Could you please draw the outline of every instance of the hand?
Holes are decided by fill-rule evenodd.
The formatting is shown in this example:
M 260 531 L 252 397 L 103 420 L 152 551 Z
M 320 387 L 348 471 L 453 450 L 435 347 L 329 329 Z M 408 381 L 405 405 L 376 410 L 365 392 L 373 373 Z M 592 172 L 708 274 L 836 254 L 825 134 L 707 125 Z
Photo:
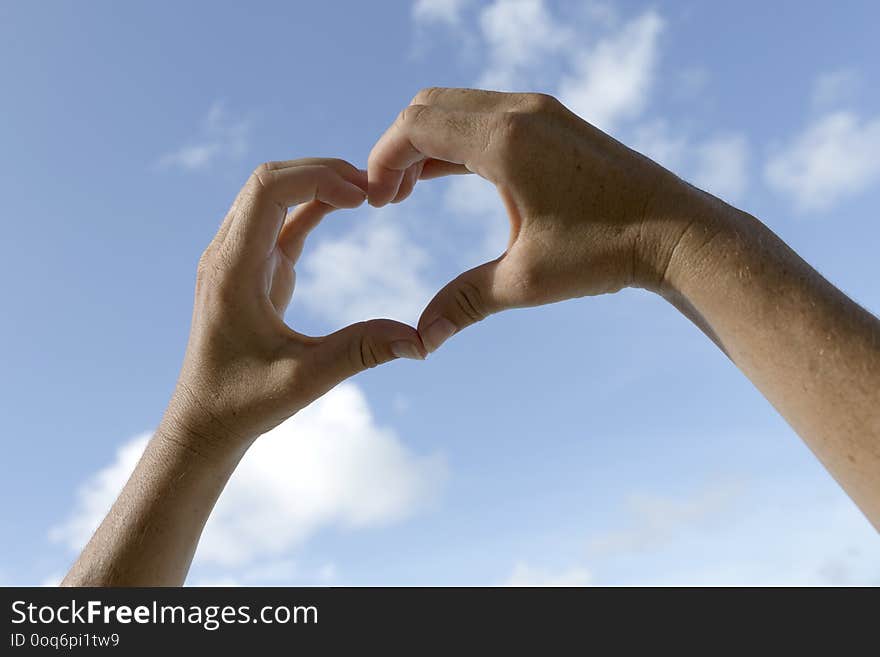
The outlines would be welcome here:
M 613 292 L 627 286 L 659 289 L 677 240 L 690 224 L 680 208 L 698 193 L 671 173 L 580 119 L 552 97 L 539 94 L 513 94 L 464 89 L 434 89 L 422 90 L 375 145 L 369 157 L 369 202 L 377 206 L 406 199 L 418 179 L 473 172 L 494 183 L 507 209 L 511 229 L 508 250 L 498 258 L 462 274 L 442 289 L 426 307 L 418 324 L 425 347 L 431 352 L 456 331 L 506 308 L 544 304 L 575 297 Z
M 344 161 L 314 158 L 264 164 L 256 169 L 239 194 L 216 235 L 199 261 L 192 328 L 181 374 L 164 422 L 180 430 L 167 433 L 191 436 L 197 444 L 186 446 L 197 451 L 218 450 L 240 453 L 259 435 L 269 430 L 342 381 L 360 371 L 398 357 L 423 358 L 426 353 L 414 328 L 389 320 L 373 320 L 352 325 L 318 339 L 300 334 L 285 325 L 283 318 L 295 285 L 294 267 L 308 233 L 332 209 L 357 207 L 365 200 L 366 174 Z M 289 215 L 286 208 L 299 204 Z

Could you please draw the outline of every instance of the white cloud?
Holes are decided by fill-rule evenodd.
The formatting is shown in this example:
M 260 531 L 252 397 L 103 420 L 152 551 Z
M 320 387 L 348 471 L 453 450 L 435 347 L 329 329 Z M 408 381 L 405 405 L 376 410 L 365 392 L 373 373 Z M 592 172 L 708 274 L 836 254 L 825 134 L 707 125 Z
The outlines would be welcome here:
M 234 473 L 208 522 L 196 555 L 194 567 L 213 564 L 244 569 L 224 575 L 222 582 L 260 579 L 260 574 L 246 568 L 258 560 L 275 559 L 272 569 L 290 568 L 290 564 L 276 558 L 290 553 L 322 529 L 333 527 L 345 530 L 380 526 L 406 518 L 432 499 L 445 479 L 446 467 L 441 455 L 415 456 L 402 444 L 393 430 L 376 424 L 364 394 L 353 383 L 344 383 L 286 422 L 257 440 Z M 114 462 L 91 477 L 77 493 L 76 506 L 67 521 L 50 531 L 52 538 L 80 550 L 113 502 L 149 438 L 142 434 L 119 449 Z M 312 577 L 319 582 L 335 578 L 335 567 L 329 565 Z
M 453 26 L 460 24 L 462 12 L 469 3 L 470 5 L 470 0 L 418 0 L 413 4 L 412 15 L 414 20 L 418 23 L 426 24 L 435 23 L 441 23 Z
M 611 530 L 594 535 L 588 543 L 588 554 L 594 558 L 625 553 L 635 553 L 650 550 L 676 537 L 684 530 L 692 528 L 729 510 L 740 491 L 739 485 L 724 483 L 709 487 L 691 496 L 679 498 L 655 494 L 634 493 L 628 497 L 626 504 L 631 520 L 629 525 L 622 529 Z
M 486 51 L 486 64 L 476 86 L 502 90 L 541 90 L 556 94 L 570 109 L 604 130 L 611 130 L 624 120 L 638 117 L 644 110 L 653 81 L 658 55 L 658 44 L 664 21 L 655 11 L 647 11 L 620 26 L 609 11 L 589 11 L 574 25 L 553 13 L 544 0 L 496 0 L 480 13 L 480 32 Z M 597 39 L 592 38 L 597 29 L 602 35 Z
M 623 22 L 608 5 L 596 4 L 583 9 L 572 19 L 565 19 L 543 0 L 495 0 L 479 13 L 479 34 L 486 57 L 478 86 L 500 89 L 541 89 L 554 93 L 571 109 L 603 130 L 623 132 L 636 149 L 713 193 L 733 202 L 742 199 L 748 187 L 749 147 L 744 135 L 728 133 L 709 134 L 696 139 L 684 132 L 674 131 L 669 121 L 656 117 L 644 119 L 660 58 L 660 38 L 666 21 L 652 9 Z M 507 215 L 492 185 L 471 176 L 450 179 L 444 201 L 453 215 L 479 219 L 486 232 L 476 255 L 482 259 L 496 258 L 506 247 L 509 231 Z M 705 85 L 708 74 L 705 69 L 692 67 L 678 74 L 677 85 L 693 95 Z
M 535 68 L 542 58 L 552 53 L 566 50 L 572 37 L 570 29 L 558 22 L 548 10 L 543 0 L 497 0 L 482 11 L 480 15 L 481 32 L 488 54 L 487 68 L 478 82 L 479 87 L 502 90 L 529 90 L 522 88 L 530 82 L 526 74 Z
M 853 112 L 837 111 L 820 117 L 809 124 L 803 132 L 769 158 L 764 171 L 766 183 L 776 191 L 789 196 L 796 209 L 802 212 L 815 212 L 829 209 L 839 201 L 854 196 L 880 181 L 880 159 L 876 156 L 880 148 L 880 117 L 864 120 Z
M 590 585 L 592 578 L 591 573 L 583 567 L 573 567 L 564 571 L 552 572 L 534 567 L 525 562 L 517 562 L 514 567 L 513 571 L 505 583 L 506 586 L 523 587 L 580 587 Z
M 634 119 L 644 110 L 658 56 L 658 38 L 663 25 L 662 19 L 653 11 L 646 12 L 619 26 L 614 12 L 605 5 L 595 4 L 582 13 L 577 26 L 555 14 L 544 0 L 495 0 L 479 13 L 479 31 L 486 55 L 485 64 L 477 86 L 503 90 L 540 88 L 555 93 L 574 110 L 589 120 L 606 129 L 626 119 Z M 443 202 L 453 215 L 479 219 L 485 229 L 485 235 L 474 255 L 480 259 L 496 258 L 506 248 L 509 235 L 509 222 L 502 203 L 492 185 L 474 176 L 463 176 L 450 179 Z M 599 28 L 605 35 L 590 45 L 589 34 Z
M 297 266 L 298 282 L 293 301 L 294 308 L 300 304 L 316 315 L 341 326 L 366 319 L 384 317 L 410 322 L 415 321 L 434 292 L 424 280 L 424 273 L 430 260 L 426 250 L 411 240 L 400 223 L 395 221 L 396 210 L 387 207 L 373 214 L 341 237 L 321 240 L 313 247 L 307 247 L 307 254 Z
M 559 97 L 570 109 L 601 129 L 611 132 L 622 119 L 636 118 L 644 110 L 653 80 L 658 56 L 658 41 L 664 22 L 656 12 L 649 10 L 626 24 L 622 28 L 600 40 L 594 46 L 573 54 L 574 72 L 563 77 L 559 85 Z
M 350 529 L 377 526 L 405 518 L 437 491 L 446 470 L 440 456 L 416 457 L 405 448 L 392 430 L 376 425 L 365 397 L 357 386 L 347 383 L 337 387 L 318 401 L 258 440 L 245 457 L 206 527 L 198 553 L 201 559 L 223 564 L 243 563 L 263 554 L 277 555 L 299 545 L 322 527 L 330 525 Z
M 707 140 L 696 145 L 694 150 L 695 160 L 692 179 L 696 185 L 712 193 L 729 201 L 736 201 L 744 196 L 748 183 L 749 150 L 747 141 L 743 135 L 735 134 L 722 134 L 711 137 Z
M 854 100 L 861 85 L 861 77 L 858 72 L 852 69 L 845 68 L 820 74 L 814 81 L 811 100 L 814 107 L 821 109 L 826 109 L 840 106 Z
M 160 168 L 173 168 L 185 171 L 195 171 L 205 169 L 218 160 L 240 157 L 247 151 L 251 128 L 250 121 L 230 114 L 220 101 L 214 103 L 203 120 L 196 137 L 188 143 L 175 150 L 165 154 L 159 158 L 158 164 Z

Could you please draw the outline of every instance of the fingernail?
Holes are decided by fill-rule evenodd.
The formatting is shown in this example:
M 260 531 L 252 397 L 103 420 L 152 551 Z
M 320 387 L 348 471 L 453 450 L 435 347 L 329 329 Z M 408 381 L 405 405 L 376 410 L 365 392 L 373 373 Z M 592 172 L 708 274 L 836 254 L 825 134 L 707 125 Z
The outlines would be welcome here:
M 438 348 L 447 340 L 456 333 L 457 329 L 453 323 L 444 317 L 440 317 L 428 326 L 422 334 L 422 340 L 426 350 L 430 353 L 434 351 Z
M 391 343 L 390 348 L 395 357 L 419 360 L 424 360 L 424 357 L 418 348 L 413 342 L 405 341 L 396 341 Z

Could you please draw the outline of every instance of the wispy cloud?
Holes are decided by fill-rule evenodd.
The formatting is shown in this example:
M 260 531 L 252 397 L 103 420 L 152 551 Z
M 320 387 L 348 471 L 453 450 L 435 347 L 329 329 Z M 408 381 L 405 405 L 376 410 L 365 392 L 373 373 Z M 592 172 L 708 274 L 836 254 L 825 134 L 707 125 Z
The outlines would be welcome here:
M 710 486 L 691 495 L 679 498 L 666 495 L 638 493 L 631 494 L 625 504 L 630 519 L 629 524 L 623 528 L 605 531 L 592 537 L 588 543 L 588 555 L 593 558 L 624 554 L 630 554 L 652 549 L 676 537 L 682 532 L 727 512 L 741 491 L 741 487 L 733 483 L 725 483 Z
M 518 562 L 506 582 L 515 585 L 688 585 L 769 586 L 880 585 L 880 546 L 876 532 L 842 492 L 834 496 L 812 492 L 802 483 L 779 476 L 758 480 L 726 478 L 674 494 L 651 491 L 633 492 L 623 497 L 618 522 L 588 535 L 580 558 L 564 567 L 546 567 L 538 559 Z M 823 518 L 819 529 L 816 518 Z
M 818 109 L 827 109 L 850 104 L 855 101 L 862 84 L 861 76 L 855 69 L 843 68 L 818 75 L 814 81 L 811 98 L 813 106 Z
M 427 24 L 438 23 L 455 26 L 461 22 L 463 10 L 470 4 L 471 0 L 416 0 L 412 9 L 412 17 L 417 24 Z
M 546 0 L 495 0 L 472 12 L 457 11 L 454 29 L 462 41 L 477 41 L 480 73 L 475 85 L 502 90 L 537 90 L 555 94 L 571 109 L 596 126 L 619 135 L 638 149 L 706 190 L 736 203 L 744 198 L 749 186 L 750 146 L 744 134 L 728 131 L 692 134 L 669 120 L 650 113 L 650 96 L 657 86 L 662 40 L 667 22 L 658 12 L 650 9 L 623 19 L 611 5 L 596 3 L 565 17 Z M 470 177 L 456 178 L 449 181 L 444 203 L 453 215 L 479 219 L 486 228 L 481 253 L 486 258 L 496 257 L 505 248 L 509 229 L 506 214 L 492 186 Z M 704 68 L 691 67 L 680 73 L 669 85 L 691 94 L 706 86 L 709 74 Z
M 565 53 L 573 36 L 571 29 L 557 21 L 543 0 L 496 0 L 479 13 L 479 27 L 481 39 L 485 50 L 485 68 L 476 86 L 494 89 L 523 91 L 532 81 L 542 62 L 555 53 Z
M 575 587 L 588 586 L 592 580 L 592 576 L 589 570 L 580 566 L 575 566 L 567 569 L 552 571 L 536 567 L 526 562 L 516 562 L 511 574 L 505 582 L 505 586 L 522 587 Z
M 401 520 L 414 513 L 438 493 L 446 475 L 445 460 L 439 455 L 419 456 L 408 451 L 392 429 L 376 424 L 364 394 L 355 384 L 345 383 L 255 442 L 231 479 L 207 524 L 195 558 L 194 568 L 214 564 L 227 568 L 224 578 L 247 583 L 291 572 L 292 564 L 283 559 L 321 530 L 332 526 L 351 529 L 381 526 Z M 85 544 L 124 484 L 150 437 L 145 434 L 133 439 L 118 450 L 114 462 L 90 477 L 77 493 L 75 506 L 67 520 L 51 530 L 50 537 L 78 550 Z M 312 584 L 334 579 L 336 567 L 328 566 L 317 573 L 305 574 Z M 274 564 L 269 574 L 253 570 L 260 564 Z
M 245 154 L 249 146 L 251 126 L 250 120 L 230 113 L 221 101 L 217 101 L 211 107 L 201 122 L 195 137 L 180 147 L 161 156 L 158 161 L 159 168 L 174 169 L 190 172 L 206 169 L 218 161 L 238 158 Z
M 855 196 L 880 182 L 880 158 L 876 157 L 880 149 L 880 117 L 863 118 L 853 111 L 841 110 L 823 115 L 809 123 L 802 132 L 770 156 L 764 170 L 765 180 L 771 188 L 789 198 L 796 209 L 804 213 L 828 210 L 841 201 Z
M 579 115 L 605 131 L 612 131 L 621 120 L 638 117 L 644 110 L 654 80 L 659 52 L 659 38 L 665 23 L 655 11 L 647 11 L 599 40 L 591 47 L 572 53 L 574 71 L 564 76 L 559 85 L 559 98 Z

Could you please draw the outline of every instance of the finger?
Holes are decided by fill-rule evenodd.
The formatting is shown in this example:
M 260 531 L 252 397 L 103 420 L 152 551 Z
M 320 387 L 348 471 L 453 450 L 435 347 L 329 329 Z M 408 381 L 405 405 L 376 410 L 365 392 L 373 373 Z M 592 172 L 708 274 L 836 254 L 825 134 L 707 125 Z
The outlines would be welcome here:
M 317 200 L 336 208 L 354 208 L 363 203 L 365 196 L 363 189 L 343 177 L 336 169 L 324 164 L 314 164 L 280 167 L 275 162 L 258 167 L 246 185 L 241 198 L 236 204 L 235 215 L 224 244 L 234 261 L 263 261 L 275 246 L 289 206 L 305 202 Z
M 401 184 L 397 193 L 391 202 L 394 203 L 399 203 L 409 197 L 421 175 L 425 160 L 422 160 L 411 166 L 405 171 Z
M 367 174 L 366 170 L 359 169 L 348 162 L 337 158 L 313 158 L 303 158 L 272 163 L 280 170 L 300 166 L 327 166 L 333 169 L 347 181 L 357 186 L 365 192 L 367 191 Z M 232 224 L 243 198 L 248 198 L 250 193 L 246 184 L 236 197 L 215 236 L 209 245 L 208 250 L 214 250 L 222 244 Z
M 425 180 L 444 176 L 453 175 L 472 174 L 464 165 L 439 160 L 429 159 L 424 162 L 420 176 L 420 180 Z
M 296 280 L 296 272 L 286 259 L 278 258 L 275 263 L 268 295 L 270 301 L 279 316 L 283 317 L 286 310 L 291 300 Z
M 397 196 L 405 171 L 411 166 L 428 158 L 437 159 L 458 164 L 491 180 L 492 176 L 491 160 L 485 157 L 486 146 L 489 142 L 491 125 L 489 114 L 448 111 L 444 109 L 425 105 L 410 105 L 402 111 L 395 122 L 383 135 L 373 147 L 368 160 L 369 200 L 371 204 L 378 207 L 386 204 Z
M 269 163 L 277 170 L 302 166 L 326 166 L 334 170 L 341 176 L 366 191 L 367 187 L 367 174 L 366 170 L 360 169 L 347 161 L 339 158 L 312 157 Z
M 468 88 L 457 88 L 429 87 L 418 92 L 410 103 L 416 105 L 429 105 L 451 110 L 475 112 L 510 111 L 528 106 L 537 100 L 539 102 L 543 95 L 532 93 L 511 93 Z
M 308 235 L 321 221 L 326 215 L 333 211 L 334 207 L 322 201 L 315 200 L 300 204 L 290 212 L 282 228 L 278 238 L 278 246 L 289 260 L 294 264 L 298 261 L 303 249 L 305 241 Z
M 418 323 L 419 334 L 428 353 L 433 352 L 449 338 L 463 329 L 495 313 L 515 305 L 507 283 L 507 263 L 503 256 L 497 260 L 486 263 L 461 274 L 437 293 L 424 310 Z
M 427 354 L 421 342 L 418 332 L 412 327 L 396 321 L 385 319 L 378 319 L 356 323 L 317 340 L 310 348 L 310 353 L 317 375 L 323 378 L 326 385 L 330 387 L 364 370 L 398 358 L 424 359 Z

